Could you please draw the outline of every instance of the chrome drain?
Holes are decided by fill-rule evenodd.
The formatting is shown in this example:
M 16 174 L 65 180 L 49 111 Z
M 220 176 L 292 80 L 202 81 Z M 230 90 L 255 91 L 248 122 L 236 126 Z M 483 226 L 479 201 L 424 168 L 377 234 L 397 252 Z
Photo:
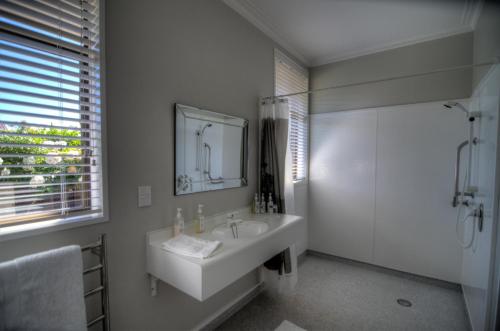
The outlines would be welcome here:
M 400 298 L 398 300 L 397 298 L 397 303 L 402 306 L 405 307 L 411 307 L 412 305 L 412 303 L 408 300 Z

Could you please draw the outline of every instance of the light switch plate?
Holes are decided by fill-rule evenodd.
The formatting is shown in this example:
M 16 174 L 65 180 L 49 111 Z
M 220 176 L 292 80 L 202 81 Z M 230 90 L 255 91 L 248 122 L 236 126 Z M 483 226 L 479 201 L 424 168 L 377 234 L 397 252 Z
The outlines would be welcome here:
M 138 207 L 144 207 L 151 206 L 151 186 L 139 186 L 138 189 Z

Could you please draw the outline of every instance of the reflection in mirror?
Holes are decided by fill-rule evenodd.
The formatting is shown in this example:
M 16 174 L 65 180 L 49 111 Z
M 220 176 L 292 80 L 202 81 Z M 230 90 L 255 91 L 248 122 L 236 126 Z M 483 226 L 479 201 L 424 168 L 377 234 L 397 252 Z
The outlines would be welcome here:
M 247 182 L 248 123 L 246 119 L 235 117 L 180 104 L 176 104 L 175 145 L 175 194 L 178 195 L 245 186 Z

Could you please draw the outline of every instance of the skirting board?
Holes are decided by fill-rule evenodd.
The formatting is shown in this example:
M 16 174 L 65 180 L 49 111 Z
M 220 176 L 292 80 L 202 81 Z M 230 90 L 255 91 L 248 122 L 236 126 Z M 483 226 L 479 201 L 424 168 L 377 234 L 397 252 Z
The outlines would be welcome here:
M 326 253 L 324 253 L 312 250 L 307 250 L 306 254 L 312 256 L 333 260 L 344 263 L 355 265 L 377 271 L 398 276 L 404 278 L 413 280 L 419 282 L 429 284 L 440 287 L 457 291 L 458 292 L 463 292 L 460 284 L 455 283 L 447 281 L 410 273 L 381 266 L 364 262 L 354 260 Z

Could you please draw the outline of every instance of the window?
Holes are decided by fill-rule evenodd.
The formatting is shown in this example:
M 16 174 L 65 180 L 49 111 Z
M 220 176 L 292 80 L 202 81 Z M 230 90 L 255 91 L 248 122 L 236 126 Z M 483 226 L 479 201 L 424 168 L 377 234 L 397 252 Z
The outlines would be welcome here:
M 292 158 L 292 175 L 294 181 L 300 181 L 306 178 L 307 168 L 308 134 L 308 94 L 302 94 L 288 97 L 290 109 L 290 118 L 289 135 Z M 275 50 L 275 95 L 284 95 L 294 93 L 307 91 L 309 86 L 308 71 L 295 62 L 278 50 Z
M 48 220 L 68 220 L 102 216 L 103 196 L 102 175 L 100 71 L 99 50 L 99 0 L 5 0 L 0 3 L 0 228 L 9 226 Z

